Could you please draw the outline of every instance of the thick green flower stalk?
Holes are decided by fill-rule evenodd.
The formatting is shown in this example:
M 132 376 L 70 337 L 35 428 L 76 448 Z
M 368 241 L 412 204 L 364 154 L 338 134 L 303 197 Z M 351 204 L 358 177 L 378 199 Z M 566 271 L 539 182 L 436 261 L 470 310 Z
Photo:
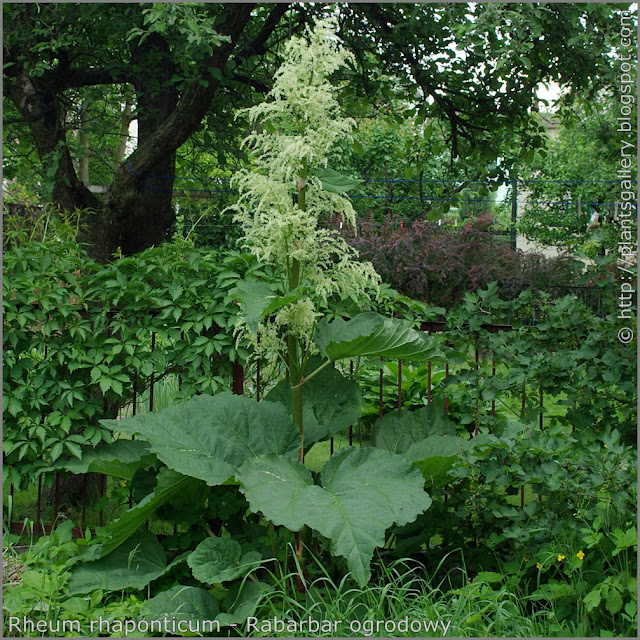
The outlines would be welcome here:
M 235 209 L 235 220 L 245 228 L 245 244 L 262 262 L 275 266 L 281 271 L 286 284 L 280 292 L 283 296 L 295 292 L 299 294 L 260 324 L 261 346 L 286 353 L 293 394 L 293 417 L 303 435 L 301 393 L 298 384 L 302 376 L 313 330 L 330 296 L 349 297 L 362 305 L 378 287 L 379 279 L 371 264 L 356 261 L 357 253 L 334 231 L 319 227 L 318 219 L 322 213 L 339 213 L 348 224 L 355 225 L 355 212 L 349 200 L 343 195 L 325 189 L 315 171 L 326 168 L 329 153 L 335 143 L 349 138 L 356 122 L 342 116 L 334 85 L 328 80 L 333 72 L 347 65 L 352 56 L 341 45 L 331 22 L 318 22 L 306 38 L 292 38 L 286 46 L 283 63 L 276 75 L 273 89 L 264 103 L 243 111 L 256 130 L 243 142 L 253 153 L 251 168 L 239 172 L 232 181 L 241 194 Z

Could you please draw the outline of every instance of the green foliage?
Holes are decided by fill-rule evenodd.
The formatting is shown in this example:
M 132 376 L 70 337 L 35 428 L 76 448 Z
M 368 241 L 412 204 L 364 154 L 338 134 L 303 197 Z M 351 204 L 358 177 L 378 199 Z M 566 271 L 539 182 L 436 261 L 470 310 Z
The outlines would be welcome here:
M 420 408 L 415 411 L 397 410 L 387 414 L 377 420 L 372 428 L 372 441 L 375 446 L 394 452 L 404 454 L 415 444 L 431 436 L 440 435 L 446 435 L 455 436 L 455 426 L 444 414 L 442 404 L 431 404 Z
M 459 480 L 448 511 L 455 519 L 446 521 L 449 535 L 461 524 L 467 533 L 459 532 L 453 536 L 482 539 L 486 551 L 477 550 L 480 558 L 487 552 L 495 554 L 495 561 L 486 556 L 482 564 L 499 568 L 510 585 L 527 579 L 537 586 L 531 597 L 533 603 L 549 602 L 555 606 L 559 618 L 577 625 L 585 636 L 596 630 L 609 628 L 623 634 L 633 618 L 613 617 L 629 602 L 628 613 L 636 608 L 634 560 L 626 553 L 637 541 L 629 523 L 635 519 L 636 482 L 631 449 L 620 445 L 617 432 L 595 436 L 592 432 L 571 436 L 562 427 L 548 428 L 541 432 L 513 424 L 498 436 L 481 436 L 471 441 L 469 450 L 449 473 Z M 598 594 L 603 594 L 603 603 L 611 618 L 590 614 L 599 604 Z M 518 487 L 522 487 L 517 507 L 508 497 L 518 495 Z M 525 496 L 524 485 L 531 489 L 530 499 Z M 620 562 L 616 556 L 626 554 Z
M 250 257 L 239 253 L 212 254 L 181 241 L 152 249 L 134 258 L 121 259 L 107 266 L 96 266 L 71 240 L 18 244 L 5 253 L 3 290 L 4 344 L 5 479 L 20 487 L 72 456 L 80 459 L 82 448 L 112 440 L 108 430 L 98 424 L 98 418 L 116 417 L 132 399 L 134 384 L 139 398 L 154 382 L 171 373 L 179 377 L 175 401 L 188 398 L 197 392 L 221 390 L 230 385 L 230 361 L 248 356 L 247 349 L 233 341 L 232 333 L 238 309 L 227 295 L 244 274 L 260 271 Z
M 91 592 L 100 589 L 107 591 L 117 591 L 128 588 L 143 589 L 152 581 L 165 573 L 167 569 L 166 552 L 154 535 L 144 531 L 141 534 L 119 546 L 116 550 L 97 560 L 81 564 L 72 569 L 71 576 L 68 586 L 69 593 L 73 595 Z
M 267 453 L 291 456 L 298 452 L 299 444 L 297 427 L 288 419 L 283 405 L 267 402 L 257 403 L 251 399 L 225 392 L 214 396 L 202 395 L 192 398 L 188 403 L 178 404 L 160 412 L 137 416 L 119 421 L 102 421 L 104 425 L 115 431 L 130 435 L 138 435 L 149 442 L 150 450 L 171 469 L 204 481 L 211 486 L 219 485 L 232 478 L 238 469 L 247 458 Z
M 441 352 L 433 346 L 433 342 L 429 337 L 414 330 L 409 322 L 386 317 L 374 312 L 367 312 L 355 316 L 347 322 L 338 318 L 329 323 L 325 321 L 318 324 L 314 338 L 321 352 L 332 361 L 361 356 L 371 356 L 388 357 L 413 360 L 429 360 L 442 358 Z
M 332 437 L 356 423 L 361 413 L 361 393 L 359 385 L 353 380 L 342 375 L 338 370 L 331 366 L 323 369 L 304 385 L 303 404 L 304 446 L 309 447 L 314 443 Z M 291 389 L 290 384 L 286 379 L 281 381 L 268 393 L 267 400 L 282 403 L 289 413 L 291 409 Z M 307 365 L 309 371 L 316 371 L 322 362 L 321 358 L 311 358 Z
M 446 484 L 447 480 L 447 472 L 454 464 L 466 447 L 468 440 L 457 437 L 433 435 L 413 444 L 406 452 L 407 457 L 422 473 L 428 483 L 439 486 Z
M 82 459 L 73 458 L 58 464 L 57 467 L 70 471 L 75 474 L 81 474 L 91 472 L 113 476 L 127 480 L 131 480 L 138 469 L 149 468 L 157 459 L 150 451 L 148 443 L 141 441 L 127 440 L 121 439 L 108 444 L 102 443 L 94 449 L 85 449 L 82 454 Z
M 393 523 L 404 524 L 429 507 L 432 502 L 423 489 L 424 483 L 420 474 L 409 468 L 402 457 L 377 449 L 345 448 L 333 455 L 322 471 L 322 487 L 314 484 L 310 472 L 300 463 L 273 456 L 263 456 L 247 461 L 238 476 L 252 509 L 261 511 L 276 524 L 282 524 L 295 532 L 308 525 L 330 539 L 332 554 L 343 556 L 358 582 L 363 586 L 370 578 L 370 560 L 375 547 L 383 545 L 385 530 Z
M 73 543 L 68 522 L 39 547 L 54 566 L 27 572 L 21 591 L 9 598 L 8 612 L 24 612 L 24 606 L 58 617 L 70 612 L 85 623 L 92 613 L 124 617 L 208 619 L 235 626 L 256 610 L 324 613 L 329 605 L 346 620 L 418 616 L 452 620 L 460 631 L 513 632 L 516 618 L 526 633 L 626 633 L 636 623 L 634 510 L 636 495 L 633 450 L 633 360 L 616 339 L 617 320 L 597 317 L 573 297 L 556 300 L 527 291 L 509 304 L 499 299 L 497 283 L 468 296 L 446 316 L 447 334 L 431 338 L 413 328 L 418 322 L 443 313 L 383 291 L 378 304 L 386 311 L 406 310 L 411 319 L 388 318 L 368 309 L 378 303 L 369 294 L 377 278 L 353 260 L 354 253 L 317 223 L 327 207 L 353 216 L 341 194 L 354 185 L 351 177 L 326 168 L 332 144 L 347 136 L 352 124 L 342 120 L 328 75 L 342 70 L 346 57 L 328 24 L 322 24 L 306 43 L 299 39 L 288 45 L 272 99 L 249 113 L 257 131 L 247 142 L 257 154 L 251 172 L 241 173 L 239 218 L 248 225 L 250 248 L 266 265 L 238 252 L 207 253 L 182 240 L 101 267 L 64 244 L 19 244 L 11 249 L 5 288 L 6 411 L 11 418 L 5 447 L 15 483 L 58 469 L 109 472 L 132 483 L 134 505 L 112 524 Z M 448 373 L 422 365 L 409 371 L 412 407 L 383 417 L 373 427 L 372 441 L 340 449 L 324 460 L 305 465 L 305 449 L 351 427 L 363 410 L 357 382 L 338 372 L 343 358 L 354 358 L 369 403 L 381 357 L 450 364 Z M 534 53 L 519 40 L 507 51 L 479 37 L 474 24 L 518 30 L 528 18 L 550 19 L 538 6 L 514 10 L 455 7 L 446 17 L 477 57 L 486 48 L 510 58 L 511 70 L 547 63 L 555 42 Z M 252 355 L 241 337 L 234 343 L 232 332 L 255 338 L 257 355 L 286 363 L 286 376 L 263 402 L 227 393 L 229 364 Z M 206 47 L 216 25 L 201 19 L 209 8 L 145 7 L 147 32 L 130 32 L 132 42 L 176 29 L 181 38 L 192 28 L 194 47 Z M 160 411 L 127 417 L 134 380 L 138 395 L 165 374 L 178 383 L 171 405 Z M 408 556 L 450 584 L 415 583 L 413 573 L 388 568 L 387 558 Z M 396 24 L 402 8 L 371 8 L 373 24 L 388 14 L 400 35 L 415 34 L 416 24 Z M 491 92 L 503 81 L 517 94 L 522 79 L 496 67 Z M 448 572 L 443 563 L 462 548 L 470 570 Z M 511 332 L 484 335 L 484 326 L 491 322 L 512 322 Z M 139 533 L 144 523 L 174 530 L 160 542 L 151 532 Z M 535 134 L 528 122 L 513 122 L 518 135 Z M 385 364 L 387 377 L 399 375 L 400 365 Z M 111 434 L 142 438 L 112 441 Z M 449 69 L 461 70 L 455 55 Z
M 206 538 L 189 556 L 187 561 L 192 570 L 194 577 L 205 584 L 221 583 L 243 577 L 259 566 L 261 561 L 261 554 L 255 551 L 251 551 L 243 555 L 239 544 L 235 540 L 224 538 Z
M 624 134 L 620 133 L 616 118 L 619 114 L 619 104 L 610 98 L 584 105 L 569 124 L 555 123 L 559 130 L 556 138 L 549 140 L 546 152 L 539 155 L 534 163 L 522 173 L 521 178 L 534 180 L 526 185 L 528 203 L 518 225 L 520 232 L 532 241 L 574 251 L 582 250 L 590 257 L 616 249 L 621 233 L 620 219 L 616 220 L 614 203 L 619 202 L 622 184 L 610 181 L 616 178 L 620 165 Z M 629 157 L 629 188 L 636 174 L 635 161 Z M 600 219 L 593 225 L 591 217 L 595 212 Z
M 90 560 L 96 556 L 101 557 L 109 554 L 131 539 L 132 535 L 161 507 L 180 495 L 192 495 L 194 491 L 202 490 L 202 483 L 191 477 L 185 476 L 166 468 L 162 468 L 159 472 L 153 490 L 116 520 L 105 527 L 102 533 L 99 545 L 91 549 Z
M 141 608 L 141 616 L 148 621 L 161 620 L 171 620 L 187 622 L 191 621 L 196 629 L 196 621 L 215 621 L 219 613 L 219 606 L 217 600 L 207 590 L 197 587 L 180 585 L 176 585 L 146 601 Z

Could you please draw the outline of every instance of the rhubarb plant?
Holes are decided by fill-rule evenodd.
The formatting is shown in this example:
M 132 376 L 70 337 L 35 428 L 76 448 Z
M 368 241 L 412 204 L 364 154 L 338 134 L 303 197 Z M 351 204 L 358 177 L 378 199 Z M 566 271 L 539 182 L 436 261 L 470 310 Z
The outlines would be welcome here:
M 367 356 L 423 360 L 444 358 L 429 336 L 414 330 L 409 322 L 382 316 L 370 310 L 359 313 L 347 320 L 328 316 L 330 300 L 350 298 L 361 309 L 371 306 L 380 282 L 370 263 L 357 262 L 355 253 L 338 234 L 322 227 L 319 216 L 326 211 L 338 212 L 346 222 L 354 222 L 354 211 L 344 193 L 351 183 L 327 166 L 332 144 L 349 136 L 355 122 L 342 117 L 331 75 L 349 64 L 350 55 L 340 43 L 330 22 L 321 22 L 304 38 L 293 38 L 288 44 L 269 99 L 244 113 L 254 129 L 245 142 L 253 155 L 251 165 L 234 178 L 240 193 L 234 216 L 244 226 L 246 247 L 279 276 L 270 281 L 247 278 L 232 291 L 245 313 L 237 332 L 252 339 L 256 353 L 286 362 L 286 376 L 262 402 L 228 393 L 202 395 L 158 413 L 102 423 L 110 428 L 149 444 L 141 452 L 153 455 L 172 472 L 171 480 L 107 528 L 104 548 L 111 550 L 132 534 L 140 518 L 130 514 L 158 505 L 163 495 L 174 496 L 173 487 L 185 487 L 184 477 L 197 484 L 188 490 L 207 491 L 206 486 L 237 485 L 252 512 L 296 533 L 296 555 L 304 568 L 305 549 L 314 533 L 327 538 L 332 555 L 345 557 L 349 569 L 360 585 L 370 580 L 373 551 L 385 543 L 385 533 L 391 526 L 407 524 L 429 508 L 431 500 L 425 489 L 425 476 L 406 456 L 383 447 L 350 447 L 334 453 L 317 479 L 304 464 L 305 451 L 315 442 L 325 440 L 356 422 L 361 412 L 361 395 L 357 384 L 335 368 L 336 361 Z M 241 549 L 232 544 L 204 540 L 188 560 L 196 579 L 209 584 L 247 573 L 236 569 Z M 241 565 L 249 570 L 259 566 L 261 559 L 250 553 Z

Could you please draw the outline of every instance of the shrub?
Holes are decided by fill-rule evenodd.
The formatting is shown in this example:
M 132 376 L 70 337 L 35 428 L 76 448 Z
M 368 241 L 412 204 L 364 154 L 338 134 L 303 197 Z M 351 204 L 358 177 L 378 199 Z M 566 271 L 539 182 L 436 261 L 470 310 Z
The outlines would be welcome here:
M 360 236 L 351 238 L 351 243 L 359 250 L 361 259 L 371 261 L 383 280 L 404 294 L 430 303 L 450 308 L 461 302 L 465 293 L 486 287 L 490 282 L 497 281 L 501 297 L 513 298 L 526 289 L 548 289 L 553 285 L 571 285 L 577 276 L 577 263 L 567 255 L 550 259 L 538 254 L 525 254 L 502 245 L 491 230 L 492 219 L 488 216 L 481 216 L 456 230 L 430 222 L 417 222 L 405 229 L 394 227 L 389 219 L 378 229 L 365 224 Z
M 54 467 L 69 456 L 81 458 L 81 446 L 96 446 L 102 441 L 111 439 L 110 433 L 96 423 L 99 418 L 113 417 L 132 400 L 134 386 L 139 396 L 167 375 L 180 376 L 180 399 L 189 398 L 197 392 L 216 391 L 230 382 L 230 362 L 245 358 L 248 352 L 241 344 L 236 345 L 232 334 L 238 307 L 226 298 L 229 291 L 247 270 L 256 271 L 255 260 L 236 252 L 216 254 L 197 248 L 182 240 L 152 248 L 140 254 L 102 266 L 93 263 L 73 239 L 41 242 L 24 241 L 4 253 L 3 342 L 5 361 L 3 384 L 5 480 L 22 489 L 41 474 L 50 474 Z

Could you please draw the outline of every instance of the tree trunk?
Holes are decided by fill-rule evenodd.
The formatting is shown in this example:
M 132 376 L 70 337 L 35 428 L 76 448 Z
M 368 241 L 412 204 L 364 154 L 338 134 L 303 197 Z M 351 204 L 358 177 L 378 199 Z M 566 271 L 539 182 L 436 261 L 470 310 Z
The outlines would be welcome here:
M 66 140 L 66 128 L 64 122 L 64 114 L 54 87 L 37 77 L 32 78 L 18 68 L 14 74 L 14 80 L 6 91 L 18 108 L 23 118 L 29 123 L 38 154 L 42 162 L 55 169 L 53 176 L 55 181 L 52 191 L 53 202 L 63 210 L 72 211 L 79 209 L 96 209 L 100 205 L 93 194 L 88 191 L 78 179 Z
M 169 228 L 175 220 L 175 212 L 172 201 L 172 193 L 174 181 L 176 149 L 168 149 L 166 153 L 158 153 L 145 172 L 146 178 L 140 188 L 136 200 L 128 209 L 128 215 L 122 230 L 121 249 L 124 255 L 132 255 L 152 246 L 161 244 L 165 239 Z M 154 33 L 149 36 L 143 43 L 133 49 L 133 64 L 141 69 L 154 67 L 153 75 L 142 73 L 134 86 L 136 93 L 138 129 L 138 146 L 144 145 L 175 110 L 178 102 L 178 94 L 174 87 L 167 88 L 165 82 L 159 83 L 159 78 L 165 79 L 170 78 L 176 73 L 169 46 L 164 38 Z

